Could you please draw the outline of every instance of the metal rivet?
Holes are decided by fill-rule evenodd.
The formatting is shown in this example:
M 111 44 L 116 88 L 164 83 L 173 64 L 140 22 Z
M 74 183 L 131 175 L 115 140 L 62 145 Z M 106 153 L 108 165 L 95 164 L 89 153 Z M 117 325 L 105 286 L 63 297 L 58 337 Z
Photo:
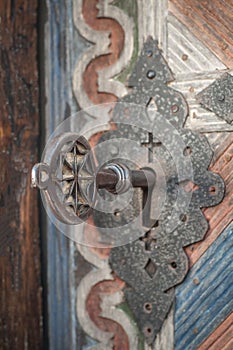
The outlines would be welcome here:
M 152 332 L 152 328 L 150 327 L 146 327 L 144 330 L 145 337 L 146 336 L 151 336 Z
M 187 61 L 188 57 L 188 55 L 187 54 L 183 54 L 182 56 L 182 60 L 185 61 Z
M 152 311 L 152 304 L 150 303 L 145 303 L 144 306 L 144 311 L 147 313 L 151 313 Z
M 177 263 L 174 261 L 173 260 L 170 264 L 170 266 L 174 269 L 178 268 L 177 267 Z
M 228 48 L 228 44 L 224 42 L 223 42 L 221 46 L 222 50 L 226 50 Z
M 225 95 L 224 94 L 220 94 L 218 97 L 218 101 L 220 102 L 224 102 L 225 100 Z
M 120 210 L 118 209 L 117 208 L 114 212 L 114 216 L 116 217 L 120 217 L 121 213 L 120 215 Z
M 180 221 L 185 222 L 187 221 L 187 215 L 185 214 L 181 214 L 180 217 Z
M 209 190 L 210 195 L 216 195 L 217 193 L 217 187 L 215 186 L 211 186 L 210 185 Z
M 193 283 L 196 285 L 200 284 L 200 282 L 198 278 L 194 278 Z
M 177 113 L 179 110 L 179 106 L 175 104 L 171 106 L 171 109 L 172 113 Z
M 148 57 L 152 57 L 153 55 L 153 51 L 151 50 L 147 50 L 146 53 L 147 58 Z
M 156 72 L 153 70 L 149 70 L 147 73 L 147 78 L 150 79 L 154 79 L 156 75 Z

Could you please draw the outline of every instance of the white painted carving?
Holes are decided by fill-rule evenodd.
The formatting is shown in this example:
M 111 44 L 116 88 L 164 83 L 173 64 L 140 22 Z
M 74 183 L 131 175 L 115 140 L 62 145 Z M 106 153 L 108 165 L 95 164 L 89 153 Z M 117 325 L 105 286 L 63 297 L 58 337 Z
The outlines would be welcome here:
M 217 70 L 222 70 L 227 68 L 210 50 L 187 29 L 176 17 L 169 13 L 168 20 L 168 63 L 176 77 L 179 78 L 179 74 L 185 75 L 187 78 L 187 74 L 193 72 L 211 72 Z
M 233 127 L 223 120 L 219 118 L 213 113 L 201 107 L 195 97 L 197 94 L 209 85 L 216 79 L 220 77 L 226 70 L 226 66 L 197 38 L 173 15 L 169 13 L 168 18 L 168 63 L 175 75 L 175 81 L 171 83 L 172 87 L 182 93 L 185 97 L 189 106 L 189 116 L 186 122 L 186 127 L 190 129 L 205 133 L 210 133 L 218 131 L 232 131 Z
M 83 75 L 89 63 L 96 57 L 106 54 L 110 53 L 109 47 L 110 43 L 110 39 L 109 38 L 110 32 L 99 32 L 94 30 L 86 24 L 85 20 L 82 13 L 83 4 L 83 0 L 74 0 L 73 5 L 73 13 L 74 23 L 82 36 L 94 45 L 87 49 L 81 56 L 75 68 L 73 78 L 73 86 L 74 94 L 81 109 L 89 108 L 92 104 L 92 103 L 86 93 L 83 84 Z
M 124 32 L 124 41 L 125 43 L 123 49 L 119 58 L 115 64 L 108 67 L 100 71 L 99 72 L 99 91 L 111 93 L 115 95 L 119 98 L 127 94 L 127 90 L 125 86 L 121 83 L 111 78 L 119 74 L 127 65 L 129 63 L 132 56 L 134 47 L 133 26 L 133 20 L 129 17 L 120 9 L 114 6 L 108 5 L 107 7 L 105 1 L 101 1 L 99 6 L 100 12 L 99 16 L 102 16 L 116 20 L 121 26 Z M 112 1 L 108 1 L 109 5 Z
M 93 104 L 87 95 L 83 85 L 83 75 L 89 63 L 95 58 L 99 56 L 111 53 L 109 48 L 110 42 L 110 32 L 96 31 L 89 27 L 86 23 L 82 13 L 83 0 L 74 0 L 74 8 L 73 12 L 74 22 L 81 35 L 90 42 L 94 44 L 81 55 L 74 71 L 73 86 L 74 94 L 79 104 L 80 108 L 84 109 L 91 106 Z M 132 56 L 134 44 L 133 37 L 133 21 L 121 10 L 109 4 L 113 1 L 105 0 L 100 2 L 98 6 L 99 10 L 99 17 L 102 16 L 114 19 L 120 24 L 123 29 L 125 37 L 125 44 L 118 61 L 114 64 L 107 68 L 103 69 L 98 72 L 98 91 L 103 92 L 111 93 L 119 98 L 123 96 L 128 92 L 123 83 L 112 79 L 117 75 L 127 66 Z
M 113 280 L 108 262 L 108 258 L 101 258 L 86 246 L 76 245 L 79 251 L 85 259 L 93 265 L 94 269 L 83 278 L 80 283 L 77 290 L 77 314 L 80 324 L 85 332 L 100 343 L 90 348 L 92 350 L 108 350 L 113 349 L 113 334 L 101 331 L 90 318 L 86 308 L 86 301 L 93 286 L 102 281 L 107 280 Z M 113 79 L 126 68 L 132 57 L 134 45 L 133 32 L 133 21 L 123 11 L 116 7 L 111 5 L 112 0 L 101 0 L 98 5 L 99 17 L 105 17 L 114 19 L 120 24 L 124 32 L 124 46 L 119 58 L 116 63 L 104 69 L 98 71 L 98 92 L 105 92 L 113 94 L 119 98 L 123 96 L 127 93 L 126 87 L 121 83 Z M 74 0 L 73 5 L 74 10 L 73 15 L 75 25 L 83 37 L 93 44 L 93 45 L 82 54 L 74 70 L 73 85 L 74 94 L 81 109 L 85 109 L 93 105 L 86 92 L 83 85 L 83 75 L 89 63 L 98 56 L 109 54 L 110 36 L 110 32 L 99 32 L 94 30 L 87 25 L 82 14 L 83 0 Z M 137 350 L 137 336 L 136 331 L 127 315 L 122 311 L 116 308 L 116 305 L 122 301 L 121 293 L 114 293 L 109 299 L 102 295 L 102 315 L 107 318 L 115 321 L 120 324 L 128 335 L 131 350 Z M 108 110 L 106 110 L 103 118 L 103 108 L 99 109 L 96 107 L 88 112 L 93 117 L 92 128 L 84 127 L 83 134 L 87 137 L 92 135 L 86 134 L 92 130 L 96 130 L 95 124 L 101 123 L 101 131 L 109 127 L 107 124 L 109 120 Z M 83 234 L 83 227 L 79 230 L 78 234 Z M 109 110 L 113 107 L 106 105 Z
M 168 4 L 168 0 L 146 0 L 148 1 L 141 0 L 137 0 L 138 10 L 138 30 L 139 50 L 141 50 L 145 41 L 147 40 L 148 36 L 152 36 L 152 38 L 157 39 L 159 46 L 163 51 L 164 56 L 167 57 L 167 24 Z
M 92 250 L 87 246 L 77 244 L 77 247 L 82 256 L 86 259 L 85 260 L 89 262 L 94 266 L 101 270 L 104 269 L 104 270 L 108 268 L 109 266 L 108 262 L 108 258 L 104 259 L 100 259 L 97 254 L 94 254 Z
M 100 282 L 104 280 L 112 280 L 111 271 L 109 267 L 101 269 L 93 270 L 86 275 L 81 281 L 77 289 L 77 311 L 78 319 L 84 331 L 88 334 L 93 338 L 100 342 L 99 347 L 94 346 L 90 348 L 91 350 L 98 349 L 112 349 L 113 345 L 112 341 L 113 333 L 105 332 L 99 329 L 92 320 L 91 320 L 86 308 L 86 301 L 89 294 L 93 286 Z
M 102 309 L 103 311 L 101 315 L 105 317 L 109 318 L 115 321 L 119 324 L 123 326 L 127 333 L 129 337 L 129 343 L 130 349 L 138 349 L 138 335 L 135 327 L 124 312 L 118 308 L 116 310 L 115 306 L 123 302 L 123 293 L 121 292 L 115 292 L 117 293 L 111 295 L 105 296 L 102 297 Z
M 91 319 L 86 308 L 86 301 L 91 290 L 97 283 L 106 280 L 113 280 L 110 268 L 108 264 L 108 258 L 105 259 L 101 258 L 87 247 L 82 245 L 77 245 L 77 247 L 85 259 L 97 268 L 88 273 L 81 281 L 77 289 L 77 314 L 79 322 L 85 332 L 93 338 L 100 342 L 100 343 L 89 348 L 91 350 L 109 350 L 113 349 L 113 341 L 112 343 L 113 333 L 104 332 L 97 327 Z M 119 303 L 123 302 L 123 295 L 120 291 L 107 296 L 103 294 L 101 297 L 102 301 L 101 306 L 102 311 L 100 315 L 109 319 L 113 320 L 123 327 L 129 339 L 130 350 L 137 350 L 138 336 L 136 331 L 136 327 L 132 324 L 132 322 L 124 312 L 116 307 Z
M 91 347 L 92 350 L 97 350 L 112 349 L 113 345 L 111 340 L 112 334 L 104 332 L 97 328 L 90 318 L 85 307 L 87 298 L 92 286 L 103 280 L 112 279 L 108 265 L 108 259 L 101 259 L 87 247 L 81 246 L 77 246 L 84 258 L 98 268 L 90 272 L 81 282 L 77 291 L 77 313 L 79 321 L 85 332 L 101 343 Z M 125 34 L 125 45 L 117 63 L 98 72 L 99 91 L 112 93 L 118 97 L 121 97 L 128 92 L 125 87 L 120 83 L 111 79 L 118 74 L 126 67 L 132 56 L 134 43 L 133 42 L 133 22 L 123 12 L 115 7 L 110 5 L 112 1 L 102 0 L 99 4 L 99 16 L 113 18 L 122 26 Z M 109 33 L 98 33 L 87 26 L 80 10 L 82 7 L 82 0 L 76 0 L 74 3 L 74 18 L 76 26 L 82 35 L 94 45 L 85 52 L 81 57 L 75 69 L 73 84 L 75 96 L 81 108 L 86 108 L 92 104 L 82 86 L 82 76 L 87 66 L 95 57 L 109 53 Z M 165 56 L 167 51 L 167 0 L 149 0 L 146 2 L 142 0 L 138 0 L 138 23 L 139 49 L 141 49 L 145 40 L 150 35 L 154 38 L 158 38 L 159 46 L 163 49 Z M 116 308 L 116 305 L 122 301 L 122 294 L 119 292 L 107 297 L 103 295 L 102 300 L 102 316 L 106 317 L 115 321 L 122 325 L 127 334 L 129 339 L 130 349 L 136 350 L 138 347 L 138 336 L 135 328 L 126 314 L 121 310 Z M 170 331 L 169 338 L 169 350 L 173 350 L 173 332 L 173 321 L 169 315 L 168 326 L 164 327 L 155 344 L 156 350 L 160 348 L 161 340 L 168 335 L 168 330 Z M 94 117 L 98 120 L 98 114 Z

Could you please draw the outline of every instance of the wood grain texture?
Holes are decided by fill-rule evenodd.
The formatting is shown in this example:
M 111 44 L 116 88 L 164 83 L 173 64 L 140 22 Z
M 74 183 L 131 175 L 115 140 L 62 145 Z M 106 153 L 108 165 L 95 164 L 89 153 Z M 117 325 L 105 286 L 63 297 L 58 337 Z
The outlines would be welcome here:
M 223 75 L 227 68 L 211 49 L 206 46 L 203 37 L 207 32 L 203 26 L 203 35 L 195 36 L 195 32 L 192 25 L 188 25 L 182 21 L 180 17 L 185 17 L 183 13 L 186 12 L 192 17 L 190 7 L 190 14 L 186 11 L 189 3 L 183 6 L 182 11 L 175 8 L 171 0 L 170 8 L 174 13 L 169 12 L 168 19 L 168 62 L 176 78 L 172 85 L 181 92 L 183 93 L 187 100 L 189 107 L 189 115 L 186 122 L 186 127 L 199 132 L 210 133 L 220 131 L 232 131 L 233 127 L 213 113 L 202 107 L 196 98 L 197 94 L 208 86 L 217 79 Z M 204 1 L 199 2 L 200 7 Z M 195 8 L 192 10 L 195 12 Z M 232 71 L 228 73 L 232 74 Z
M 194 73 L 190 72 L 189 74 L 179 74 L 176 79 L 171 85 L 185 96 L 189 106 L 189 115 L 186 122 L 185 127 L 186 127 L 195 131 L 205 133 L 220 132 L 233 131 L 233 126 L 218 117 L 213 113 L 203 108 L 197 100 L 196 95 L 212 83 L 222 75 L 223 75 L 225 71 L 216 70 L 211 72 L 204 72 Z M 233 72 L 229 71 L 231 75 Z
M 98 346 L 93 339 L 83 332 L 75 317 L 75 307 L 74 295 L 77 286 L 83 278 L 90 270 L 90 265 L 80 258 L 75 261 L 74 257 L 76 253 L 71 243 L 51 225 L 48 224 L 47 250 L 48 266 L 48 291 L 49 335 L 51 348 L 60 349 L 83 349 Z M 81 54 L 92 45 L 84 41 L 72 24 L 72 7 L 75 1 L 69 0 L 62 1 L 52 0 L 47 2 L 48 6 L 48 21 L 46 25 L 46 75 L 45 73 L 47 103 L 46 108 L 47 130 L 48 135 L 53 131 L 54 126 L 77 109 L 76 102 L 72 93 L 72 78 L 75 66 Z M 166 33 L 166 8 L 166 1 L 151 1 L 145 2 L 138 0 L 145 8 L 157 7 L 155 12 L 164 14 L 159 23 L 153 19 L 140 29 L 139 43 L 143 41 L 144 28 L 147 34 L 151 25 L 158 27 L 156 30 L 165 51 L 167 46 Z M 203 77 L 203 71 L 198 73 L 190 71 L 187 77 L 188 68 L 185 74 L 179 73 L 181 88 L 184 93 L 186 88 L 195 111 L 195 95 L 198 89 L 202 88 L 200 81 Z M 231 130 L 232 127 L 224 125 L 213 115 L 206 113 L 204 125 L 200 123 L 205 111 L 200 111 L 196 119 L 192 114 L 193 120 L 191 125 L 198 130 L 204 132 L 224 130 Z M 109 314 L 103 321 L 95 308 L 99 308 L 99 304 L 95 304 L 95 300 L 99 301 L 97 291 L 106 286 L 106 280 L 93 289 L 95 293 L 90 296 L 88 304 L 94 320 L 101 323 L 102 327 L 109 329 L 113 323 Z M 170 332 L 173 322 L 170 316 L 167 330 L 161 334 L 155 348 L 169 350 L 166 346 L 168 338 L 173 341 L 173 328 Z M 98 88 L 96 84 L 96 73 L 90 65 L 89 70 L 95 75 L 89 92 L 92 102 L 98 102 Z M 218 76 L 219 72 L 212 72 L 209 76 L 205 74 L 206 81 L 202 84 L 208 84 Z M 99 61 L 95 68 L 101 69 L 101 65 L 108 65 L 110 57 L 106 56 Z M 216 228 L 216 235 L 212 235 L 213 239 L 198 257 L 198 260 L 219 235 Z M 229 224 L 231 207 L 229 205 L 229 213 L 222 221 L 224 225 L 221 230 Z M 210 62 L 202 57 L 205 69 Z M 108 23 L 102 18 L 95 21 L 104 24 Z M 116 332 L 113 338 L 115 342 L 119 333 L 116 326 Z M 126 1 L 121 0 L 113 3 L 122 3 L 126 5 Z M 145 18 L 142 13 L 138 13 L 138 17 Z M 87 74 L 85 78 L 87 86 L 89 79 Z M 183 36 L 178 34 L 179 39 L 183 41 Z M 191 55 L 192 44 L 188 48 Z M 108 101 L 108 93 L 103 97 Z M 211 62 L 215 62 L 213 53 Z M 230 202 L 231 192 L 227 197 Z M 148 12 L 146 17 L 151 18 Z M 109 21 L 110 26 L 113 21 Z M 172 26 L 168 29 L 172 31 Z M 117 35 L 115 37 L 117 43 Z M 115 321 L 119 324 L 119 320 Z
M 196 37 L 200 40 L 229 68 L 233 68 L 233 4 L 232 0 L 228 1 L 212 0 L 170 0 L 169 5 L 170 10 L 183 24 L 189 28 Z
M 64 119 L 77 112 L 77 105 L 73 96 L 72 85 L 72 76 L 74 67 L 82 49 L 85 45 L 74 29 L 72 18 L 72 0 L 61 1 L 53 0 L 45 0 L 43 9 L 41 7 L 41 37 L 44 40 L 41 46 L 41 54 L 44 60 L 41 67 L 41 116 L 44 116 L 44 129 L 43 131 L 45 138 L 43 147 L 47 140 L 55 129 Z M 76 297 L 75 293 L 76 281 L 75 271 L 78 263 L 78 268 L 83 272 L 88 268 L 84 262 L 77 257 L 74 243 L 70 240 L 51 223 L 45 212 L 43 218 L 44 224 L 42 233 L 44 258 L 46 262 L 44 278 L 46 288 L 45 292 L 46 314 L 46 336 L 49 349 L 63 350 L 66 349 L 82 349 L 83 345 L 87 343 L 85 335 L 77 323 L 75 305 L 76 307 Z
M 182 349 L 197 349 L 199 345 L 203 343 L 210 335 L 233 311 L 233 287 L 232 283 L 233 273 L 233 224 L 231 223 L 215 241 L 197 263 L 193 266 L 184 282 L 176 290 L 176 301 L 177 299 L 175 318 L 175 328 L 176 350 Z
M 216 70 L 216 69 L 221 70 L 226 68 L 222 62 L 201 42 L 200 38 L 196 38 L 190 30 L 179 21 L 176 17 L 169 13 L 168 18 L 168 62 L 170 67 L 177 78 L 181 75 L 188 77 L 196 72 L 212 72 Z
M 37 49 L 37 14 L 38 0 L 22 0 L 12 1 L 2 0 L 0 4 L 1 25 L 0 48 L 0 94 L 1 98 L 0 113 L 0 252 L 0 349 L 42 349 L 42 299 L 40 253 L 37 199 L 37 192 L 32 190 L 30 184 L 31 167 L 37 161 L 38 145 L 38 123 L 39 119 L 38 104 L 38 72 Z
M 232 350 L 232 345 L 233 325 L 233 313 L 231 313 L 221 325 L 198 347 L 198 350 L 217 350 L 221 349 L 228 350 Z

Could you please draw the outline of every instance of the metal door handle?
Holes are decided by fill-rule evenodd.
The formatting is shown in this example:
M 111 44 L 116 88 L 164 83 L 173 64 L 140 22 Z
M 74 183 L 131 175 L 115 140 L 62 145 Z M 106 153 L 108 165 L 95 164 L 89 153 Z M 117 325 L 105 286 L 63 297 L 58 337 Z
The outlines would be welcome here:
M 51 140 L 43 163 L 37 164 L 33 169 L 32 183 L 40 189 L 53 212 L 61 222 L 72 225 L 78 224 L 93 212 L 93 220 L 103 238 L 108 236 L 112 230 L 115 234 L 110 236 L 109 245 L 115 247 L 111 250 L 110 265 L 117 275 L 126 282 L 125 296 L 148 343 L 151 344 L 159 331 L 174 299 L 174 287 L 184 279 L 188 269 L 188 263 L 183 248 L 203 238 L 208 226 L 207 221 L 199 208 L 217 205 L 224 197 L 224 183 L 220 175 L 207 171 L 212 157 L 212 151 L 205 137 L 183 127 L 188 114 L 188 105 L 183 95 L 170 87 L 168 83 L 173 80 L 173 76 L 155 41 L 149 38 L 144 47 L 129 81 L 129 85 L 132 91 L 116 104 L 111 115 L 115 129 L 103 134 L 98 143 L 108 142 L 111 147 L 105 147 L 94 155 L 86 139 L 74 133 L 61 134 Z M 114 207 L 112 212 L 106 212 L 101 206 L 96 209 L 98 191 L 105 200 L 110 199 L 108 206 Z M 132 187 L 134 191 L 123 209 L 119 211 L 114 201 L 115 196 L 124 199 Z M 105 157 L 109 161 L 100 167 L 96 166 L 95 158 L 99 161 Z M 135 165 L 137 157 L 141 166 Z

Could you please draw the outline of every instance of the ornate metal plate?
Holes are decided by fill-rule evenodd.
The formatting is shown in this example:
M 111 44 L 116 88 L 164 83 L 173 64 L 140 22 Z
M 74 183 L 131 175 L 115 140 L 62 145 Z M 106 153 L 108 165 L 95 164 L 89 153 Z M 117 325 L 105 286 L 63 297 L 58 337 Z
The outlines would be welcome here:
M 103 134 L 95 148 L 91 151 L 84 138 L 75 133 L 63 133 L 51 139 L 42 163 L 36 165 L 33 169 L 33 183 L 42 190 L 43 197 L 58 220 L 69 225 L 78 225 L 93 212 L 95 225 L 99 228 L 101 235 L 97 237 L 98 243 L 112 246 L 109 262 L 114 273 L 126 282 L 125 297 L 148 344 L 153 342 L 167 315 L 174 299 L 174 287 L 184 279 L 188 269 L 188 261 L 183 248 L 202 239 L 208 227 L 208 223 L 199 208 L 217 205 L 222 200 L 224 193 L 224 183 L 220 176 L 207 170 L 212 158 L 212 151 L 205 137 L 183 128 L 188 114 L 188 107 L 183 95 L 170 87 L 169 82 L 173 81 L 173 76 L 155 41 L 149 38 L 145 45 L 129 81 L 131 92 L 120 100 L 115 106 L 112 112 L 112 130 Z M 118 161 L 132 170 L 151 168 L 156 178 L 154 187 L 149 189 L 133 188 L 119 196 L 104 190 L 96 191 L 95 174 L 104 164 Z
M 149 345 L 153 342 L 174 300 L 174 287 L 184 279 L 188 269 L 188 260 L 184 252 L 184 247 L 202 239 L 208 227 L 208 223 L 199 208 L 217 205 L 222 200 L 224 193 L 224 183 L 220 176 L 207 170 L 212 157 L 212 151 L 205 137 L 183 128 L 188 112 L 187 104 L 182 94 L 167 85 L 174 78 L 155 41 L 149 38 L 145 45 L 129 81 L 132 91 L 118 103 L 113 111 L 113 120 L 117 127 L 117 131 L 110 131 L 101 138 L 100 143 L 110 138 L 113 146 L 117 139 L 126 138 L 138 142 L 142 148 L 148 147 L 147 167 L 152 167 L 159 163 L 162 167 L 166 184 L 166 197 L 162 204 L 160 200 L 161 192 L 153 196 L 153 206 L 162 207 L 159 215 L 152 217 L 148 214 L 144 223 L 145 234 L 133 242 L 112 249 L 110 257 L 110 264 L 114 272 L 126 282 L 125 296 L 128 303 L 133 312 L 138 325 L 144 334 Z M 135 216 L 142 206 L 142 199 L 144 195 L 141 190 L 136 189 L 131 204 L 117 216 L 111 213 L 107 215 L 98 211 L 94 212 L 95 224 L 104 230 L 113 227 L 119 227 L 119 234 L 125 223 Z M 115 158 L 121 158 L 121 154 L 116 152 Z M 102 196 L 112 196 L 103 192 Z M 112 151 L 105 149 L 105 154 Z M 103 154 L 99 153 L 100 160 Z
M 224 73 L 222 77 L 218 79 L 197 95 L 197 98 L 201 105 L 207 109 L 215 113 L 219 117 L 223 119 L 230 124 L 233 122 L 233 76 L 228 73 Z

